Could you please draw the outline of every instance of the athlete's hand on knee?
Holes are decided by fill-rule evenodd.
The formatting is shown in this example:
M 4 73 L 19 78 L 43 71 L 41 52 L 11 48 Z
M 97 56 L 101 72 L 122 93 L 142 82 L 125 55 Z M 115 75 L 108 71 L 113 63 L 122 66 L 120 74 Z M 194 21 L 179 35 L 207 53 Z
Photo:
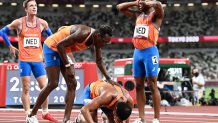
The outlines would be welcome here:
M 19 52 L 19 50 L 15 47 L 11 45 L 9 46 L 10 52 L 14 55 L 12 56 L 16 57 L 16 51 Z

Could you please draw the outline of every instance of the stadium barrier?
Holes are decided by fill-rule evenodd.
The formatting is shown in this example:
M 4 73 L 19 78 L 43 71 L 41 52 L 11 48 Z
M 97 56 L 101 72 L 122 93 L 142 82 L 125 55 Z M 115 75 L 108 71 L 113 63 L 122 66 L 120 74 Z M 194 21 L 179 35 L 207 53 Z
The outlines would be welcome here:
M 22 92 L 21 80 L 19 76 L 19 68 L 17 63 L 0 63 L 0 77 L 1 75 L 0 82 L 0 107 L 5 107 L 8 105 L 12 106 L 13 105 L 22 105 L 21 98 L 21 90 Z M 97 71 L 97 67 L 95 63 L 93 62 L 79 62 L 74 64 L 77 83 L 76 94 L 74 102 L 74 104 L 83 104 L 82 95 L 83 89 L 84 91 L 85 86 L 91 82 L 96 81 L 98 78 Z M 55 105 L 64 104 L 65 102 L 65 98 L 64 100 L 66 89 L 67 89 L 66 84 L 64 78 L 60 74 L 59 85 L 49 96 L 49 104 L 53 104 Z M 40 89 L 33 75 L 31 75 L 30 90 L 30 100 L 31 104 L 35 103 L 37 98 L 40 91 Z

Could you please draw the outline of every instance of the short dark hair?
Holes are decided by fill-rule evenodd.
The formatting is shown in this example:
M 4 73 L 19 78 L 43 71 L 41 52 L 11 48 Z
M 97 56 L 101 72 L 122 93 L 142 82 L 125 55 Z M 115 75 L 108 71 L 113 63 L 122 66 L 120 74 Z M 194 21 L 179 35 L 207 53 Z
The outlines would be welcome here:
M 109 34 L 107 35 L 112 36 L 112 28 L 110 26 L 106 25 L 101 25 L 98 30 L 101 35 Z
M 122 119 L 122 121 L 127 119 L 130 115 L 132 112 L 132 107 L 128 104 L 124 102 L 118 102 L 117 105 L 117 112 L 116 110 L 117 116 L 118 116 L 121 121 Z
M 25 0 L 23 3 L 23 7 L 26 8 L 27 8 L 27 4 L 31 1 L 37 1 L 35 0 Z

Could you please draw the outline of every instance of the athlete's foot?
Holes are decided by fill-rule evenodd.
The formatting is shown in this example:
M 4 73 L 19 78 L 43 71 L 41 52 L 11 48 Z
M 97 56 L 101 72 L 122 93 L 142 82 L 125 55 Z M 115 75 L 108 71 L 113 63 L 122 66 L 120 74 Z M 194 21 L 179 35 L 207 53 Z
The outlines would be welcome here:
M 50 120 L 49 121 L 57 123 L 59 121 L 57 119 L 53 117 L 50 113 L 45 113 L 47 114 L 42 115 L 42 118 L 46 120 Z
M 27 116 L 26 119 L 26 123 L 39 123 L 37 119 L 36 115 L 32 115 L 34 116 Z
M 160 123 L 159 119 L 155 118 L 156 119 L 153 119 L 152 123 Z
M 68 120 L 63 123 L 74 123 L 72 121 Z
M 76 117 L 75 121 L 73 122 L 76 123 L 80 123 L 81 122 L 79 117 Z
M 147 123 L 145 121 L 143 122 L 141 118 L 136 119 L 133 123 Z

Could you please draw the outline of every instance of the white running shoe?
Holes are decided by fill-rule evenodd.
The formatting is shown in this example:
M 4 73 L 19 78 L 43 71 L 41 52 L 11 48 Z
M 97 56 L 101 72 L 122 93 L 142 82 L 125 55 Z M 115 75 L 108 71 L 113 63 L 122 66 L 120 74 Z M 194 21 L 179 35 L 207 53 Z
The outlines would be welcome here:
M 142 121 L 141 122 L 141 118 L 136 119 L 133 123 L 147 123 Z
M 36 115 L 30 117 L 28 116 L 27 115 L 26 122 L 27 123 L 39 123 L 37 119 Z
M 64 123 L 73 123 L 73 122 L 69 120 Z
M 160 121 L 159 120 L 155 118 L 156 119 L 153 119 L 152 123 L 160 123 Z
M 81 122 L 79 116 L 77 117 L 76 118 L 74 122 L 75 123 L 80 123 Z

